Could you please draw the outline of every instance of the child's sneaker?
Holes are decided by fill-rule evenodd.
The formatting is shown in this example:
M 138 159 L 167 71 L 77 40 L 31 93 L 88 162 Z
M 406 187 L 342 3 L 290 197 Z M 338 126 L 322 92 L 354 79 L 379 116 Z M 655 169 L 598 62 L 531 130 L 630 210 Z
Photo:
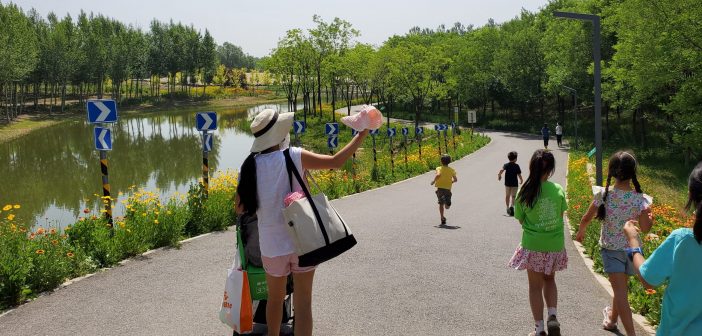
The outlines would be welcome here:
M 511 216 L 510 208 L 508 207 L 506 210 L 507 215 L 510 216 Z
M 442 217 L 441 221 L 441 225 L 446 225 L 446 218 L 444 217 Z
M 510 207 L 509 210 L 509 214 L 510 216 L 514 216 L 514 207 Z
M 539 332 L 534 331 L 532 332 L 527 336 L 547 336 L 546 332 L 545 331 Z
M 560 330 L 560 324 L 557 319 L 555 315 L 552 315 L 548 317 L 547 323 L 547 327 L 548 335 L 551 336 L 559 336 L 561 335 Z

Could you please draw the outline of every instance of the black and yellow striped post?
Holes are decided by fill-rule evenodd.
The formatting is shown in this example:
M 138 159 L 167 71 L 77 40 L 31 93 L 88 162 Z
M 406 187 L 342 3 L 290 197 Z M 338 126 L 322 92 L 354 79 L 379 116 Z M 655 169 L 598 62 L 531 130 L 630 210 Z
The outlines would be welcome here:
M 112 229 L 113 225 L 112 210 L 111 197 L 108 173 L 108 162 L 107 158 L 106 151 L 100 149 L 100 161 L 102 178 L 103 198 L 103 202 L 105 206 L 105 216 L 111 229 Z
M 202 179 L 202 183 L 205 197 L 209 196 L 208 195 L 209 189 L 209 168 L 208 155 L 208 151 L 205 150 L 205 146 L 203 144 L 203 150 L 202 169 L 203 178 Z M 204 144 L 206 140 L 206 136 L 207 136 L 206 132 L 203 132 L 203 143 Z

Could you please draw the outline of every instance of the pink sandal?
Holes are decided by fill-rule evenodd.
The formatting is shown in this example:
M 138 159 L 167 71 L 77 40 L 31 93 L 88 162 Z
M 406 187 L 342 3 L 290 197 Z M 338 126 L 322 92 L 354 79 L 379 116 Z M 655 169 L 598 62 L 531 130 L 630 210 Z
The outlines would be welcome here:
M 611 316 L 612 309 L 610 306 L 606 306 L 602 311 L 603 315 L 603 319 L 602 326 L 604 330 L 610 331 L 614 331 L 618 329 L 616 321 L 611 321 L 610 315 Z

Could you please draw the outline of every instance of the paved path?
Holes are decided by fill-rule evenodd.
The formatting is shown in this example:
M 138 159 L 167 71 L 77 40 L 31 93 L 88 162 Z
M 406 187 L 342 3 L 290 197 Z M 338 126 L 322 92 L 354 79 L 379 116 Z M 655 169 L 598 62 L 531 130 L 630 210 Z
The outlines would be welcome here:
M 351 227 L 359 242 L 358 246 L 342 256 L 319 267 L 315 281 L 315 335 L 526 335 L 533 324 L 528 304 L 526 273 L 505 267 L 520 239 L 521 229 L 514 219 L 504 214 L 503 188 L 495 177 L 509 150 L 520 152 L 519 162 L 526 172 L 528 157 L 542 143 L 539 139 L 497 132 L 488 133 L 494 141 L 476 153 L 451 165 L 457 170 L 459 182 L 454 186 L 454 205 L 446 214 L 450 228 L 440 228 L 430 173 L 391 186 L 345 198 L 334 202 Z M 234 232 L 228 231 L 188 242 L 181 249 L 160 251 L 81 281 L 24 305 L 0 318 L 0 335 L 225 335 L 227 329 L 218 321 L 216 313 L 220 303 L 225 274 L 233 255 Z M 601 311 L 610 297 L 595 281 L 576 252 L 572 243 L 566 238 L 570 262 L 568 270 L 558 273 L 559 297 L 559 313 L 564 335 L 613 335 L 600 329 Z M 566 152 L 555 151 L 557 163 L 556 182 L 565 183 Z

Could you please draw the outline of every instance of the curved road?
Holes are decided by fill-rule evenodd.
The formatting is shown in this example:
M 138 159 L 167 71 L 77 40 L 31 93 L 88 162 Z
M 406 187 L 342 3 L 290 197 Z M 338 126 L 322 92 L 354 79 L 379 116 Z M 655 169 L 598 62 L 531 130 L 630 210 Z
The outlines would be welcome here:
M 506 265 L 520 239 L 521 229 L 515 220 L 504 213 L 504 188 L 495 177 L 509 150 L 517 150 L 526 179 L 529 155 L 542 144 L 541 139 L 506 133 L 488 132 L 493 142 L 477 152 L 452 164 L 457 171 L 459 181 L 454 186 L 453 207 L 447 211 L 448 228 L 439 227 L 436 199 L 430 184 L 432 172 L 387 187 L 336 200 L 334 204 L 350 225 L 360 244 L 351 251 L 319 267 L 317 271 L 314 301 L 315 335 L 526 335 L 533 326 L 528 302 L 526 272 L 509 269 Z M 24 305 L 0 317 L 0 335 L 226 335 L 228 330 L 216 318 L 227 268 L 230 264 L 234 248 L 234 233 L 228 230 L 188 242 L 179 249 L 161 250 L 76 283 Z M 559 317 L 564 335 L 613 335 L 600 329 L 601 309 L 610 301 L 608 293 L 599 286 L 582 261 L 570 240 L 566 237 L 570 263 L 568 269 L 557 274 L 559 290 Z M 556 150 L 557 170 L 553 180 L 564 185 L 567 160 L 566 151 Z

